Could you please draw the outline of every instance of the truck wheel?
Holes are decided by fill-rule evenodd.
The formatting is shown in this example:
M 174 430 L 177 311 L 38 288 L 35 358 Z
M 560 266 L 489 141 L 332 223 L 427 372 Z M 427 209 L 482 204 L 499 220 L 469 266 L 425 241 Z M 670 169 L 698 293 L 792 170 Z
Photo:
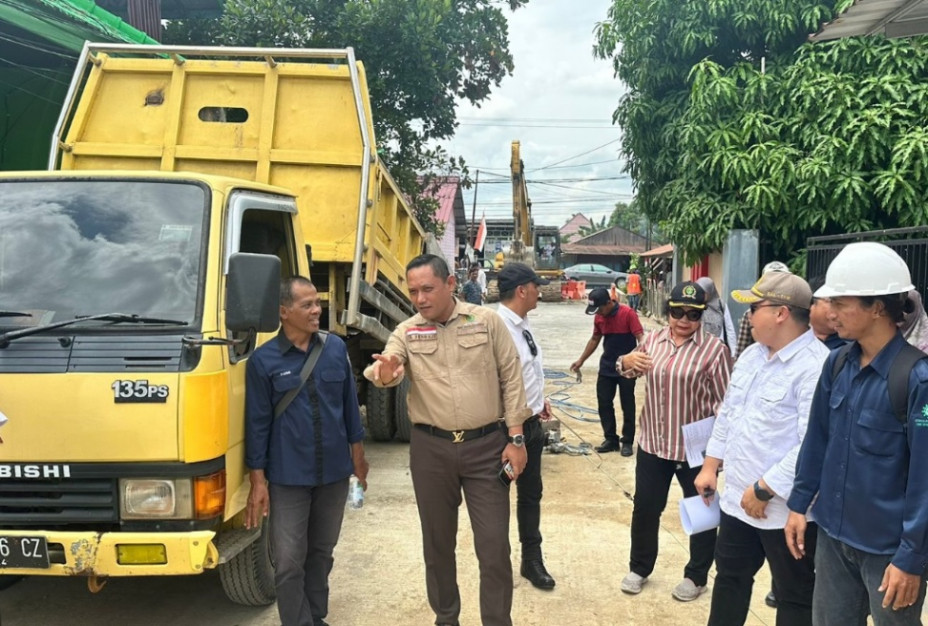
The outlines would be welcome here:
M 272 604 L 276 598 L 273 559 L 269 537 L 270 519 L 265 517 L 259 538 L 228 561 L 219 567 L 220 578 L 226 596 L 234 603 L 246 606 L 264 606 Z
M 408 410 L 407 395 L 409 391 L 410 384 L 408 379 L 404 379 L 396 388 L 395 403 L 395 413 L 396 435 L 399 440 L 405 442 L 409 442 L 411 437 L 411 423 L 409 419 Z
M 367 389 L 366 406 L 367 422 L 372 438 L 376 441 L 391 441 L 396 433 L 396 427 L 394 417 L 394 401 L 392 388 L 381 388 L 369 383 Z

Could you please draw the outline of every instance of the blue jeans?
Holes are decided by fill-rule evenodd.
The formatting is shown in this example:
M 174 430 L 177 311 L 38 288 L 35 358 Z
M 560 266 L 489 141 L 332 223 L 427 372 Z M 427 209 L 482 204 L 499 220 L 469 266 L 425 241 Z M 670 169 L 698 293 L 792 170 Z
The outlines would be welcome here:
M 640 295 L 636 294 L 629 294 L 628 297 L 628 305 L 632 308 L 637 311 L 639 307 Z
M 328 611 L 328 579 L 334 560 L 332 555 L 340 533 L 348 491 L 349 478 L 333 483 L 315 487 L 269 485 L 270 513 L 270 539 L 275 559 L 275 582 L 279 614 L 283 626 L 308 626 L 322 622 Z
M 892 555 L 881 555 L 868 553 L 849 546 L 831 537 L 819 526 L 815 557 L 816 579 L 813 597 L 813 623 L 817 626 L 865 626 L 868 612 L 872 615 L 875 626 L 921 626 L 920 618 L 925 596 L 925 580 L 921 580 L 918 598 L 912 606 L 896 611 L 890 607 L 882 609 L 883 593 L 878 591 L 886 568 L 892 560 Z

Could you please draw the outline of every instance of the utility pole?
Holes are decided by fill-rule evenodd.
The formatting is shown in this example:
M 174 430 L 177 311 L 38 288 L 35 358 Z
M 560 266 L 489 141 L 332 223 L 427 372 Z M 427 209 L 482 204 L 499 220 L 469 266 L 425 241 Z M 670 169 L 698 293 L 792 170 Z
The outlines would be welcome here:
M 467 239 L 472 247 L 475 243 L 476 232 L 472 234 L 472 226 L 475 222 L 476 205 L 477 201 L 477 195 L 479 184 L 479 169 L 477 169 L 475 175 L 474 194 L 472 208 L 472 218 L 467 229 Z

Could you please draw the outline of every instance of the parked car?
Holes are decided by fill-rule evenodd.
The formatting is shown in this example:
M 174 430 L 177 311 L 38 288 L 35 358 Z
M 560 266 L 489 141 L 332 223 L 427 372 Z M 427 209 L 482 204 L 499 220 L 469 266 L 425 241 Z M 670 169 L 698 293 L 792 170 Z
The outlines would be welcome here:
M 564 270 L 564 279 L 571 280 L 585 281 L 588 287 L 604 286 L 607 287 L 614 284 L 618 287 L 624 289 L 627 278 L 627 273 L 614 270 L 599 264 L 594 264 L 585 263 L 572 266 Z

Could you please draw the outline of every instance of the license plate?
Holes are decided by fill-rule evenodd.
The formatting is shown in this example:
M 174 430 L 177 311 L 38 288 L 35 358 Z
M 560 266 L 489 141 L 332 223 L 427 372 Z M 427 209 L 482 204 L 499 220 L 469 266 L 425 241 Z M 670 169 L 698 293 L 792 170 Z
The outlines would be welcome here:
M 42 537 L 0 536 L 0 569 L 7 568 L 38 568 L 45 569 L 49 568 L 49 561 L 46 538 Z

